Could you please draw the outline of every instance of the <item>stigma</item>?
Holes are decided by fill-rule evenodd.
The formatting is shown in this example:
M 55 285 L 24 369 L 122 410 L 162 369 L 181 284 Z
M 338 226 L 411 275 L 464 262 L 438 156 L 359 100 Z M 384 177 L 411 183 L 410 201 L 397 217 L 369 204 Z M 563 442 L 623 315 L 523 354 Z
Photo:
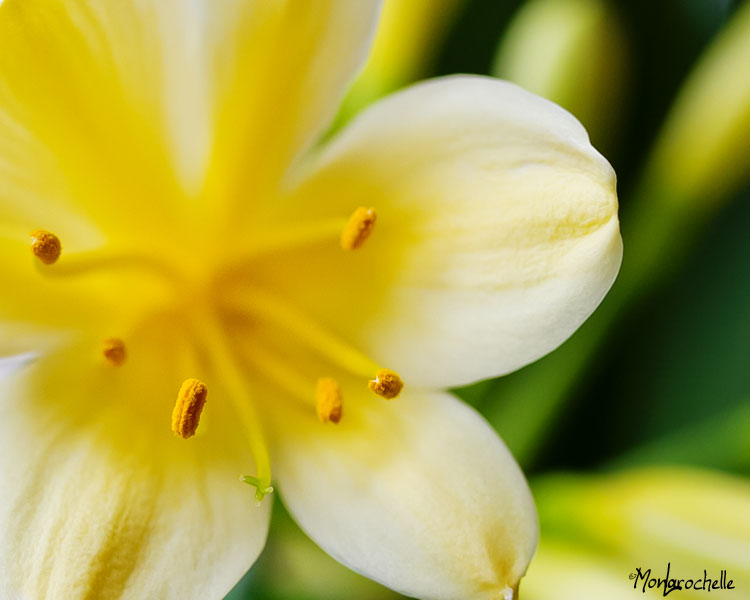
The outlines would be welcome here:
M 336 424 L 340 421 L 342 414 L 342 395 L 339 385 L 335 379 L 328 377 L 318 379 L 316 393 L 317 413 L 320 420 L 323 423 L 331 422 Z
M 377 217 L 374 208 L 370 208 L 358 207 L 352 214 L 342 232 L 340 241 L 341 247 L 345 250 L 354 250 L 359 248 L 369 237 L 375 225 Z
M 394 371 L 387 369 L 381 369 L 377 371 L 375 379 L 368 382 L 369 389 L 377 395 L 389 400 L 397 397 L 403 389 L 404 384 L 400 376 Z
M 32 253 L 44 264 L 49 265 L 53 264 L 59 259 L 62 249 L 60 240 L 54 233 L 39 229 L 31 233 L 32 242 L 31 247 Z
M 179 391 L 176 403 L 172 415 L 172 431 L 177 435 L 185 439 L 194 435 L 198 427 L 201 414 L 205 404 L 207 395 L 207 389 L 204 383 L 196 379 L 187 379 L 182 385 Z
M 109 338 L 104 340 L 102 350 L 103 355 L 108 364 L 115 367 L 121 366 L 125 361 L 127 357 L 127 350 L 123 341 L 118 338 Z

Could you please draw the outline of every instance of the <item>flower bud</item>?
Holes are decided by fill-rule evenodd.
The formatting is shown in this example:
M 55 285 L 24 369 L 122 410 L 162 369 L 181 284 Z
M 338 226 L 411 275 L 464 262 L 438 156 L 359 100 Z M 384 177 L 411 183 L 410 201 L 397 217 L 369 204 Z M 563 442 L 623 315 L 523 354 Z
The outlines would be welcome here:
M 518 84 L 530 91 L 554 101 L 576 116 L 587 129 L 595 146 L 605 145 L 610 141 L 623 95 L 626 56 L 624 38 L 621 33 L 617 17 L 603 0 L 534 0 L 524 5 L 510 25 L 497 52 L 492 74 Z

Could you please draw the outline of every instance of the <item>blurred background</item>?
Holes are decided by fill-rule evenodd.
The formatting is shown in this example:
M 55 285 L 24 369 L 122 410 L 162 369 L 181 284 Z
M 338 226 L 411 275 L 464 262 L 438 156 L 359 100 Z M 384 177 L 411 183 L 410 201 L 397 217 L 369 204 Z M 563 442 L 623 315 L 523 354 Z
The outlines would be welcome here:
M 638 567 L 662 578 L 670 561 L 673 577 L 718 577 L 723 568 L 737 589 L 711 592 L 709 598 L 750 599 L 750 140 L 750 2 L 718 0 L 387 0 L 373 55 L 341 109 L 334 131 L 379 97 L 423 78 L 456 73 L 476 73 L 509 79 L 564 106 L 584 123 L 595 146 L 609 159 L 617 173 L 625 257 L 619 278 L 596 314 L 560 349 L 517 373 L 456 391 L 495 426 L 524 469 L 537 501 L 541 525 L 540 547 L 520 590 L 523 600 L 607 600 L 662 596 L 662 589 L 642 592 L 629 577 Z M 402 598 L 336 564 L 301 533 L 277 500 L 267 550 L 227 600 L 370 600 Z M 705 598 L 706 592 L 677 591 L 672 598 Z

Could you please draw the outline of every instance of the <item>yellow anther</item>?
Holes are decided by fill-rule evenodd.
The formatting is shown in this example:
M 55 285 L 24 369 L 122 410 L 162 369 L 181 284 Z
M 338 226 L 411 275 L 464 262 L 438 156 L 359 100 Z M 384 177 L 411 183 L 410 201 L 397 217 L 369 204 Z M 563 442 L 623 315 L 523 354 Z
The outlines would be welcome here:
M 207 389 L 204 383 L 196 379 L 187 379 L 182 385 L 179 391 L 178 396 L 172 415 L 172 429 L 174 433 L 185 439 L 194 435 L 197 429 L 202 411 L 206 401 L 207 393 Z
M 380 396 L 389 400 L 397 397 L 405 385 L 398 374 L 388 369 L 381 369 L 377 371 L 375 379 L 368 382 L 368 386 L 371 391 Z
M 124 342 L 118 338 L 109 338 L 105 340 L 104 339 L 102 351 L 105 358 L 108 363 L 113 366 L 121 366 L 125 361 L 127 357 L 127 351 Z
M 316 395 L 317 407 L 317 413 L 320 420 L 323 423 L 331 422 L 335 424 L 340 421 L 342 414 L 342 396 L 340 388 L 336 380 L 329 377 L 318 379 Z
M 43 263 L 49 266 L 58 260 L 62 250 L 60 239 L 52 233 L 40 229 L 32 232 L 31 235 L 32 240 L 31 247 L 33 254 Z
M 349 250 L 353 250 L 359 248 L 367 239 L 370 235 L 375 225 L 377 217 L 374 208 L 369 208 L 359 207 L 352 214 L 342 232 L 340 241 L 342 249 Z

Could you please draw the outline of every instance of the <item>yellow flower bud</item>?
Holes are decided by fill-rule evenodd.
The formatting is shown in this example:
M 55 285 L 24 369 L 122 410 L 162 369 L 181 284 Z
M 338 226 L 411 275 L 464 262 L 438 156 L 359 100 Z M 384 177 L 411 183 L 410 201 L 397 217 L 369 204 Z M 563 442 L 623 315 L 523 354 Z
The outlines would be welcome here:
M 719 581 L 722 571 L 726 571 L 725 581 L 746 581 L 750 576 L 747 557 L 750 553 L 750 484 L 746 481 L 723 473 L 687 468 L 652 467 L 631 470 L 609 475 L 582 477 L 560 475 L 542 479 L 535 488 L 541 526 L 545 534 L 537 556 L 524 580 L 524 600 L 543 600 L 553 589 L 557 600 L 623 599 L 633 592 L 633 584 L 640 590 L 644 581 L 636 575 L 651 568 L 651 577 L 664 578 L 669 562 L 671 578 L 686 579 L 706 576 Z
M 510 25 L 496 56 L 493 73 L 555 102 L 575 115 L 587 128 L 595 146 L 606 145 L 613 132 L 623 93 L 626 57 L 624 37 L 621 32 L 617 16 L 603 0 L 534 0 L 524 5 Z
M 649 166 L 647 181 L 658 188 L 670 190 L 669 198 L 679 203 L 710 203 L 728 195 L 749 177 L 750 171 L 748 160 L 748 137 L 750 133 L 750 77 L 747 72 L 750 60 L 750 2 L 746 2 L 704 55 L 679 94 L 655 147 Z

